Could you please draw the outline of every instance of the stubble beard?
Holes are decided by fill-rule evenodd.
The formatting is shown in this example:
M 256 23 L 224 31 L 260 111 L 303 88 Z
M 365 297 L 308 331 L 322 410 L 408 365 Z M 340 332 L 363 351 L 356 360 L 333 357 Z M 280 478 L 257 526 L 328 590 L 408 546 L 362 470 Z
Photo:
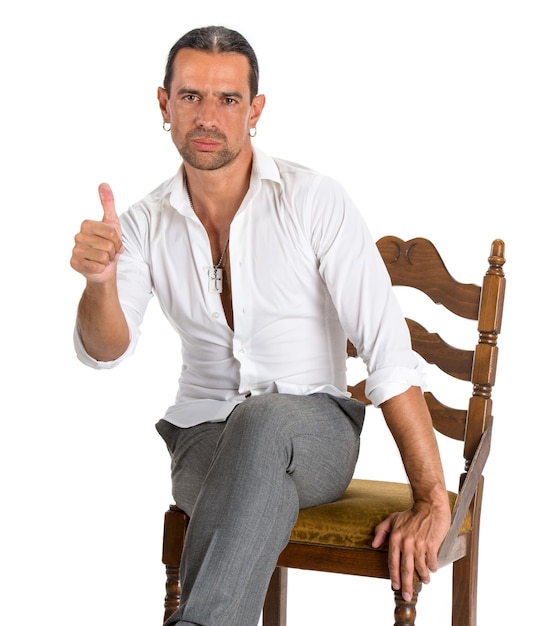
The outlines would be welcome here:
M 234 150 L 227 147 L 227 138 L 221 133 L 214 131 L 193 130 L 187 134 L 182 144 L 178 146 L 178 150 L 184 162 L 196 169 L 203 170 L 216 170 L 226 166 L 236 158 L 242 149 Z M 194 138 L 207 138 L 222 142 L 224 146 L 221 150 L 217 150 L 209 152 L 196 150 L 192 143 Z

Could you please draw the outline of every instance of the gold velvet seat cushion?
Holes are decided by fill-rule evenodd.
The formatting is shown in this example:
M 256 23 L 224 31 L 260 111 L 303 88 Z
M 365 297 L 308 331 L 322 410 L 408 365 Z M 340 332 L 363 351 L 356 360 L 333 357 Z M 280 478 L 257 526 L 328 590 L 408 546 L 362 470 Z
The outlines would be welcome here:
M 411 490 L 409 484 L 353 479 L 342 497 L 337 501 L 319 506 L 301 510 L 291 536 L 290 541 L 317 544 L 361 548 L 371 548 L 375 527 L 391 513 L 408 509 L 412 504 Z M 470 517 L 468 513 L 459 532 L 464 533 L 470 529 Z M 450 492 L 449 496 L 452 509 L 457 495 Z

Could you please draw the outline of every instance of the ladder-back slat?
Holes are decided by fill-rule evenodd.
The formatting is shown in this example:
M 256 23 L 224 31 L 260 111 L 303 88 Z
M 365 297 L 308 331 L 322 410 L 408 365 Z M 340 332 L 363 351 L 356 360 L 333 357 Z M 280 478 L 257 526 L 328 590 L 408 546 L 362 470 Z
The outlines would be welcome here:
M 455 314 L 468 319 L 477 320 L 478 318 L 481 288 L 477 285 L 461 283 L 455 280 L 448 271 L 435 246 L 427 239 L 415 238 L 406 242 L 394 236 L 385 236 L 376 243 L 386 265 L 393 285 L 398 286 L 406 286 L 418 289 L 427 295 L 436 303 L 440 303 Z
M 439 334 L 429 332 L 422 326 L 413 320 L 406 318 L 407 323 L 410 331 L 413 349 L 423 357 L 429 364 L 433 364 L 437 366 L 444 372 L 460 380 L 471 381 L 474 352 L 470 350 L 465 350 L 458 348 L 452 346 L 443 340 Z
M 453 408 L 443 404 L 436 398 L 432 392 L 425 392 L 425 399 L 432 417 L 434 429 L 446 436 L 460 441 L 464 441 L 467 414 L 466 410 Z

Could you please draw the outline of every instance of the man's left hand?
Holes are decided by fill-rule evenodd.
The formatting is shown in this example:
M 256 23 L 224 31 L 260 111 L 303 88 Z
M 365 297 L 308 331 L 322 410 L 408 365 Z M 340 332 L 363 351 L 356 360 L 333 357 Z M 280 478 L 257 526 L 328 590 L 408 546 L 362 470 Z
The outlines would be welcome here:
M 402 512 L 392 514 L 376 527 L 372 547 L 378 548 L 388 540 L 389 544 L 388 562 L 392 586 L 393 590 L 402 590 L 402 596 L 407 601 L 412 601 L 414 573 L 419 576 L 423 583 L 430 583 L 430 573 L 437 570 L 437 555 L 442 542 L 449 528 L 451 517 L 449 506 L 444 504 L 439 506 L 423 502 L 416 502 L 412 508 Z

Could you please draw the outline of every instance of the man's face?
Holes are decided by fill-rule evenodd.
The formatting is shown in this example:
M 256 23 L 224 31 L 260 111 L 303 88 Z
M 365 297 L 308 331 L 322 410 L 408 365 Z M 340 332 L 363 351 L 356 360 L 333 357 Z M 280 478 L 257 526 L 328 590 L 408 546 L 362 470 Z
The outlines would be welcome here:
M 191 49 L 181 49 L 175 57 L 169 98 L 164 89 L 159 89 L 158 95 L 164 120 L 170 123 L 173 142 L 187 164 L 197 169 L 214 170 L 224 167 L 235 160 L 244 151 L 251 151 L 249 129 L 255 127 L 264 104 L 263 95 L 250 100 L 249 78 L 250 66 L 246 57 L 238 53 L 213 53 Z

